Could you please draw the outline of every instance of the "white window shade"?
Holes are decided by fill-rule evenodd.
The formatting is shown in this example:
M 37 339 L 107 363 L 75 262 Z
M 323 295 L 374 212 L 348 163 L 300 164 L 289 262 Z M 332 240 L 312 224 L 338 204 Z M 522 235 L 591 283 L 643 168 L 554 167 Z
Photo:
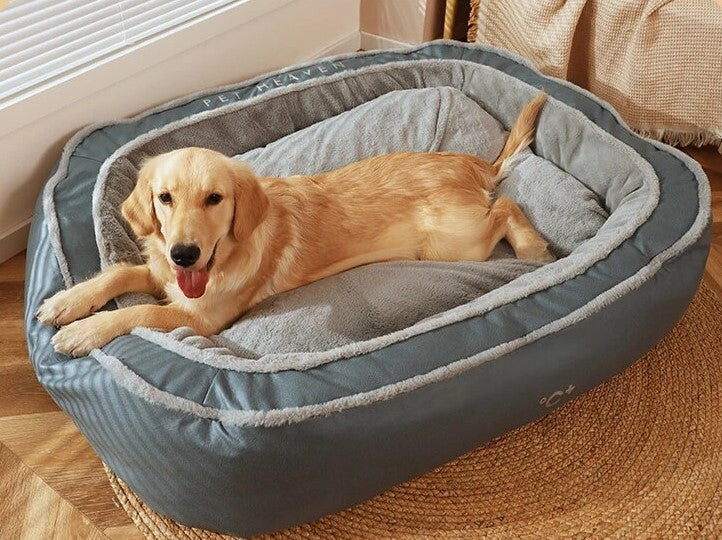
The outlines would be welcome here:
M 12 0 L 0 14 L 0 103 L 106 56 L 192 20 L 229 4 L 240 3 L 236 0 Z

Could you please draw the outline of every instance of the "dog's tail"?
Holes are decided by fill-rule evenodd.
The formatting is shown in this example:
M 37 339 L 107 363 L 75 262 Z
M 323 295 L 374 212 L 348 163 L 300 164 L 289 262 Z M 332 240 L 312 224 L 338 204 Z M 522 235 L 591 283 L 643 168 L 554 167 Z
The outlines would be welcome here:
M 493 165 L 496 174 L 494 180 L 497 184 L 509 174 L 516 164 L 519 157 L 519 153 L 528 147 L 534 139 L 537 118 L 547 98 L 547 94 L 542 91 L 524 107 L 511 129 L 509 136 L 499 156 Z

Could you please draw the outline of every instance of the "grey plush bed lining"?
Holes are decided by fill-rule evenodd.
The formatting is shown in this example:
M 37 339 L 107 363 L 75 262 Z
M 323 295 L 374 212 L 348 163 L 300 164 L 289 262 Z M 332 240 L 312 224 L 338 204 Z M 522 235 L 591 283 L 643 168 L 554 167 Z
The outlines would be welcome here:
M 578 246 L 561 261 L 519 277 L 469 302 L 391 333 L 321 351 L 269 352 L 255 358 L 241 349 L 225 346 L 222 339 L 207 340 L 185 334 L 170 335 L 146 329 L 135 329 L 135 334 L 191 359 L 217 367 L 247 371 L 275 371 L 283 369 L 304 369 L 378 348 L 449 323 L 480 314 L 584 272 L 590 265 L 604 257 L 645 221 L 656 204 L 659 196 L 657 180 L 649 164 L 628 147 L 606 133 L 578 111 L 551 99 L 540 120 L 535 150 L 539 155 L 566 170 L 592 190 L 603 204 L 614 211 L 595 236 Z M 226 140 L 228 126 L 248 126 L 244 119 L 254 119 L 255 108 L 261 109 L 272 99 L 276 108 L 280 100 L 289 99 L 295 106 L 283 105 L 284 118 L 271 134 L 261 135 L 261 143 L 273 143 L 275 135 L 289 135 L 316 124 L 311 120 L 328 113 L 332 117 L 352 108 L 353 98 L 365 104 L 370 90 L 358 91 L 363 81 L 380 96 L 393 91 L 399 85 L 413 89 L 428 84 L 457 88 L 508 128 L 522 107 L 537 90 L 501 72 L 469 62 L 437 60 L 413 61 L 412 73 L 403 62 L 371 67 L 299 84 L 180 121 L 151 132 L 120 148 L 103 166 L 94 196 L 97 238 L 104 266 L 117 260 L 108 232 L 131 239 L 126 230 L 102 228 L 109 223 L 122 223 L 117 215 L 117 207 L 132 187 L 137 165 L 146 155 L 184 145 L 186 137 L 193 136 L 196 145 L 212 146 L 204 143 L 205 138 L 215 143 L 214 124 L 219 120 Z M 262 153 L 256 131 L 234 133 L 236 140 L 230 153 L 240 148 Z M 352 103 L 328 103 L 327 95 L 341 95 Z M 120 250 L 120 260 L 139 260 L 139 251 L 134 254 Z M 592 168 L 586 165 L 591 154 L 598 157 L 601 166 Z M 393 81 L 393 88 L 379 88 L 379 77 Z M 298 105 L 298 95 L 310 101 L 305 108 Z M 302 115 L 290 123 L 284 117 L 288 114 Z M 311 106 L 315 112 L 313 119 L 303 116 Z M 122 187 L 114 193 L 107 189 L 108 184 Z M 331 112 L 319 113 L 319 108 L 325 105 Z M 509 96 L 506 100 L 498 100 L 499 95 Z

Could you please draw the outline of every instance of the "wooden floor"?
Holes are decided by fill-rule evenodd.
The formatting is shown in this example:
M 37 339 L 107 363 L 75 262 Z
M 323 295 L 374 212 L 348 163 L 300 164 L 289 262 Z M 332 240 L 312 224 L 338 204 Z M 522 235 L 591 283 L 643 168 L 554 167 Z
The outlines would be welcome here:
M 712 284 L 719 296 L 722 297 L 722 155 L 709 146 L 701 149 L 690 149 L 686 152 L 701 163 L 710 181 L 712 192 L 712 212 L 713 216 L 712 235 L 712 245 L 706 268 L 705 277 L 708 283 Z
M 67 416 L 59 410 L 38 383 L 28 360 L 22 323 L 24 255 L 20 255 L 0 266 L 0 413 L 0 540 L 57 538 L 64 539 L 87 538 L 114 538 L 128 540 L 142 537 L 125 513 L 115 504 L 100 461 Z M 713 243 L 705 278 L 722 297 L 722 156 L 710 148 L 690 150 L 690 154 L 701 162 L 709 175 L 713 191 Z

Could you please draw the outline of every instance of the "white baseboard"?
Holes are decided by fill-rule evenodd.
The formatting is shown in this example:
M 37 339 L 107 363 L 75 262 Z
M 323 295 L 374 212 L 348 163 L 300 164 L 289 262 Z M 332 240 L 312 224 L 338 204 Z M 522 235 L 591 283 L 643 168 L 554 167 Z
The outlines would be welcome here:
M 386 49 L 395 48 L 401 48 L 410 45 L 410 43 L 403 42 L 382 36 L 361 31 L 360 35 L 361 49 L 366 50 Z
M 361 32 L 355 31 L 345 37 L 334 43 L 324 48 L 316 54 L 313 58 L 323 58 L 358 51 L 361 47 Z
M 9 231 L 6 231 L 0 238 L 0 263 L 4 262 L 25 249 L 27 245 L 28 234 L 30 229 L 31 218 L 26 220 Z

